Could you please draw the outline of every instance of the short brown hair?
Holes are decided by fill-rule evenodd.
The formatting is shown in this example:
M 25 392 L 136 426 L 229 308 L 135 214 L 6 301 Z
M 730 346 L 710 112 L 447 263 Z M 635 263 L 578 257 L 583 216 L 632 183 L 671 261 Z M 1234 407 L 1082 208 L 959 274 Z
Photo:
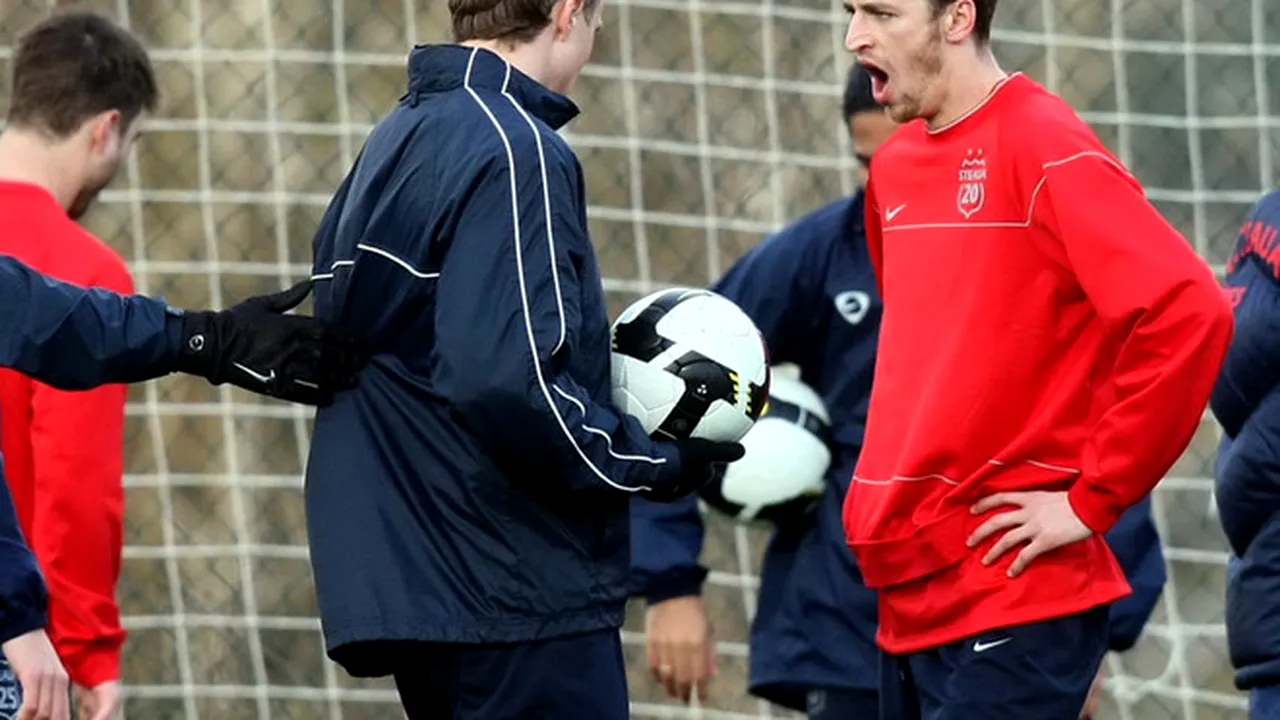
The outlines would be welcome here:
M 514 43 L 530 42 L 550 24 L 552 11 L 559 0 L 449 0 L 448 5 L 451 16 L 454 39 L 457 43 L 472 40 L 499 40 Z M 584 7 L 588 12 L 593 12 L 601 0 L 585 0 Z
M 989 43 L 991 35 L 993 20 L 998 0 L 973 0 L 976 12 L 974 34 L 979 42 L 983 44 Z M 936 15 L 940 14 L 957 0 L 931 0 Z
M 12 61 L 12 89 L 8 118 L 10 125 L 39 129 L 60 138 L 67 137 L 95 114 L 118 109 L 127 128 L 143 111 L 153 111 L 158 99 L 158 88 L 154 70 L 147 52 L 137 38 L 105 16 L 90 11 L 58 12 L 27 30 L 19 40 Z

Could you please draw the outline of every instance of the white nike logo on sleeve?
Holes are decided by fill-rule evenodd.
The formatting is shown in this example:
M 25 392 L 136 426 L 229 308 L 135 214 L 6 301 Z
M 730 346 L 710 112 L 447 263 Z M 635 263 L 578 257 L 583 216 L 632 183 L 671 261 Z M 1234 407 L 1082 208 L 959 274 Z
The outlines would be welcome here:
M 907 206 L 905 203 L 894 208 L 887 210 L 885 216 L 886 221 L 891 221 Z

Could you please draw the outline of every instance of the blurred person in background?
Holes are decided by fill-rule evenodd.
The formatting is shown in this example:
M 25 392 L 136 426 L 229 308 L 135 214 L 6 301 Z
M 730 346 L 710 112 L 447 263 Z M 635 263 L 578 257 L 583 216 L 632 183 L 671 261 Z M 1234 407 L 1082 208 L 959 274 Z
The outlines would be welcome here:
M 863 237 L 864 198 L 860 190 L 812 212 L 765 240 L 733 265 L 711 289 L 733 300 L 753 319 L 767 340 L 771 363 L 798 365 L 801 379 L 820 395 L 831 415 L 831 461 L 826 492 L 802 521 L 777 527 L 764 562 L 756 614 L 751 627 L 750 692 L 782 706 L 805 711 L 813 719 L 877 717 L 876 595 L 864 586 L 844 539 L 840 508 L 861 445 L 881 311 L 876 284 Z M 632 505 L 633 592 L 647 600 L 646 628 L 650 671 L 671 696 L 688 702 L 694 689 L 705 699 L 706 684 L 716 669 L 715 645 L 701 592 L 707 570 L 698 563 L 705 532 L 696 497 L 661 505 L 637 499 Z M 849 73 L 842 108 L 864 183 L 870 157 L 897 127 L 871 97 L 869 76 L 856 64 Z
M 1215 465 L 1215 494 L 1220 520 L 1231 549 L 1227 579 L 1225 624 L 1236 687 L 1248 692 L 1251 720 L 1280 719 L 1280 614 L 1275 611 L 1280 592 L 1280 365 L 1280 264 L 1276 261 L 1280 240 L 1280 190 L 1265 195 L 1252 209 L 1241 228 L 1226 267 L 1226 292 L 1234 307 L 1235 334 L 1209 405 L 1224 431 Z
M 831 461 L 825 493 L 805 517 L 777 525 L 763 563 L 757 609 L 751 625 L 749 692 L 779 705 L 806 712 L 811 720 L 879 717 L 879 650 L 876 645 L 877 598 L 864 584 L 847 544 L 842 522 L 842 506 L 862 444 L 882 308 L 864 234 L 864 197 L 861 189 L 803 217 L 751 250 L 711 288 L 739 304 L 758 325 L 768 342 L 771 362 L 797 364 L 802 380 L 820 395 L 831 415 Z M 708 570 L 698 563 L 705 534 L 696 496 L 663 505 L 640 499 L 632 501 L 633 594 L 647 599 L 646 630 L 650 673 L 671 696 L 687 703 L 695 691 L 702 698 L 718 668 L 712 626 L 701 593 Z M 1146 499 L 1129 511 L 1108 537 L 1136 592 L 1113 606 L 1111 648 L 1119 652 L 1133 646 L 1156 605 L 1166 579 L 1163 554 Z M 898 128 L 873 97 L 870 73 L 855 63 L 848 76 L 841 109 L 865 186 L 872 155 Z M 1096 705 L 1099 681 L 1082 716 Z
M 0 221 L 13 232 L 0 233 L 0 253 L 17 258 L 38 271 L 82 287 L 100 287 L 130 295 L 135 287 L 122 257 L 76 223 L 130 152 L 145 113 L 153 109 L 158 97 L 157 81 L 146 51 L 133 36 L 104 17 L 80 13 L 56 15 L 26 32 L 19 40 L 13 57 L 7 129 L 0 136 Z M 116 598 L 123 542 L 124 496 L 122 483 L 126 386 L 116 384 L 76 393 L 56 389 L 13 370 L 0 370 L 0 444 L 18 517 L 44 572 L 50 595 L 49 634 L 71 678 L 86 717 L 103 720 L 114 717 L 121 711 L 120 660 L 125 635 Z M 0 718 L 16 710 L 17 692 L 0 696 Z M 0 686 L 16 687 L 16 679 L 6 666 L 0 666 Z

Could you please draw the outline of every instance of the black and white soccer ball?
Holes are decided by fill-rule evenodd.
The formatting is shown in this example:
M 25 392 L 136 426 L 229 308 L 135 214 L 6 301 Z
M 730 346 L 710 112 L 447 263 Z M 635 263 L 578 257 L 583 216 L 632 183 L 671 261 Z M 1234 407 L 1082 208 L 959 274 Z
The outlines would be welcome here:
M 637 418 L 649 435 L 674 440 L 696 438 L 733 443 L 741 439 L 761 415 L 768 400 L 770 377 L 767 349 L 761 333 L 749 316 L 727 298 L 708 290 L 680 288 L 656 292 L 633 303 L 621 313 L 612 328 L 612 399 L 619 409 Z
M 699 491 L 700 496 L 710 507 L 742 523 L 785 524 L 802 518 L 824 492 L 832 459 L 830 448 L 830 418 L 824 402 L 814 390 L 785 368 L 773 368 L 768 409 L 741 440 L 745 450 L 744 458 L 726 466 L 724 472 Z

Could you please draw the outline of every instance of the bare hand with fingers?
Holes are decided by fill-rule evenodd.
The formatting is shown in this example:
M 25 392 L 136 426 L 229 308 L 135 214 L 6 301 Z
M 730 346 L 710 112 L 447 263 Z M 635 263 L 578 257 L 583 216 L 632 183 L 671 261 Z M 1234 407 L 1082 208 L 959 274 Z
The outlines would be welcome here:
M 76 686 L 76 694 L 79 704 L 79 711 L 78 720 L 117 720 L 120 716 L 123 706 L 123 695 L 121 686 L 118 681 L 107 681 L 90 688 Z
M 1025 546 L 1015 559 L 1008 571 L 1008 577 L 1017 577 L 1035 558 L 1060 547 L 1086 539 L 1094 534 L 1079 518 L 1070 505 L 1067 492 L 1034 491 L 998 493 L 982 499 L 971 508 L 973 514 L 981 514 L 1003 506 L 1013 506 L 1010 510 L 993 515 L 970 536 L 967 543 L 969 547 L 976 547 L 997 532 L 1006 531 L 983 558 L 984 565 L 991 565 L 1007 552 L 1021 546 Z
M 69 677 L 44 629 L 37 629 L 3 643 L 2 650 L 21 686 L 22 694 L 22 704 L 17 715 L 17 720 L 70 720 L 70 706 Z
M 653 604 L 647 611 L 648 656 L 650 669 L 656 681 L 665 688 L 670 696 L 687 704 L 696 688 L 699 699 L 704 698 L 709 680 L 719 672 L 711 627 L 701 598 L 696 596 L 674 598 Z

